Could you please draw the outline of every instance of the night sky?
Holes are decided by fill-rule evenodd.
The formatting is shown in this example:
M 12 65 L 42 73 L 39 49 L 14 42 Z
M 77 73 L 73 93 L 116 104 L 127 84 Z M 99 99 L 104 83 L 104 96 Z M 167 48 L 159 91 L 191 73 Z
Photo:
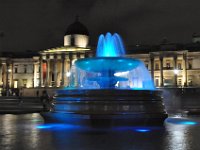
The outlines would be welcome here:
M 116 32 L 120 34 L 124 41 L 125 45 L 133 45 L 137 43 L 148 44 L 159 44 L 163 38 L 167 38 L 169 42 L 178 43 L 190 43 L 193 32 L 200 33 L 200 0 L 0 0 L 0 37 L 1 51 L 22 51 L 31 50 L 38 51 L 44 49 L 61 46 L 63 46 L 63 37 L 68 25 L 74 22 L 76 15 L 79 15 L 80 21 L 88 28 L 90 35 L 90 45 L 96 45 L 99 34 L 109 32 L 113 33 Z

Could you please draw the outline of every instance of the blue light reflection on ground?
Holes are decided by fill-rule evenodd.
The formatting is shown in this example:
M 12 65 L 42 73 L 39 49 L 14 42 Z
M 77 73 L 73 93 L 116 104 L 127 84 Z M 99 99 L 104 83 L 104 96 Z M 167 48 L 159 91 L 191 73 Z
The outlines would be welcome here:
M 46 130 L 79 130 L 81 129 L 87 131 L 112 131 L 116 132 L 114 131 L 120 132 L 118 131 L 122 132 L 120 131 L 124 132 L 125 131 L 130 131 L 142 133 L 153 132 L 151 131 L 161 130 L 161 127 L 142 127 L 144 126 L 138 127 L 129 126 L 131 127 L 122 126 L 120 127 L 104 128 L 97 128 L 82 126 L 67 124 L 61 124 L 53 123 L 51 124 L 41 124 L 36 126 L 37 129 Z
M 81 128 L 81 126 L 68 124 L 50 123 L 49 124 L 47 123 L 45 124 L 41 124 L 36 126 L 37 129 L 50 129 L 55 130 L 70 129 L 77 129 Z
M 192 120 L 190 120 L 182 118 L 167 118 L 166 121 L 166 123 L 168 123 L 180 125 L 197 125 L 198 123 Z
M 142 133 L 156 131 L 164 129 L 160 126 L 123 126 L 121 127 L 116 127 L 112 128 L 112 130 L 121 131 L 126 131 L 130 130 L 134 132 L 141 132 Z

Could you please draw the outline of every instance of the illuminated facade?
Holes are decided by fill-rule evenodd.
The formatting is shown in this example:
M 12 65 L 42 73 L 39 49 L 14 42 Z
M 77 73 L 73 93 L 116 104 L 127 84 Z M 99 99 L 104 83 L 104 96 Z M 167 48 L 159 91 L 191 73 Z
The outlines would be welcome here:
M 193 43 L 191 44 L 182 45 L 172 44 L 162 44 L 156 47 L 149 46 L 145 48 L 141 48 L 137 47 L 134 51 L 129 52 L 128 56 L 130 57 L 137 58 L 143 61 L 150 72 L 152 77 L 153 77 L 156 87 L 199 87 L 200 85 L 200 44 L 198 43 Z
M 34 85 L 34 78 L 33 73 L 34 67 L 33 69 L 34 59 L 25 57 L 27 58 L 18 57 L 8 56 L 6 58 L 4 53 L 4 57 L 0 57 L 0 63 L 1 61 L 0 70 L 0 90 L 2 94 L 3 92 L 10 90 L 9 92 L 11 93 L 14 92 L 13 89 L 17 89 L 25 87 L 27 88 L 35 86 Z
M 20 57 L 5 55 L 3 52 L 0 57 L 0 85 L 1 91 L 3 90 L 36 87 L 61 87 L 69 85 L 70 69 L 73 69 L 73 64 L 77 59 L 81 58 L 90 57 L 94 55 L 95 49 L 89 47 L 89 33 L 86 27 L 77 20 L 68 27 L 66 32 L 64 36 L 64 46 L 43 50 L 38 53 L 34 54 L 27 54 L 23 57 L 22 55 L 18 54 Z M 160 45 L 154 46 L 144 46 L 144 45 L 127 48 L 127 57 L 137 58 L 143 61 L 150 72 L 154 80 L 156 87 L 200 87 L 200 35 L 194 35 L 192 41 L 194 43 L 181 45 L 179 44 L 173 44 L 165 43 Z

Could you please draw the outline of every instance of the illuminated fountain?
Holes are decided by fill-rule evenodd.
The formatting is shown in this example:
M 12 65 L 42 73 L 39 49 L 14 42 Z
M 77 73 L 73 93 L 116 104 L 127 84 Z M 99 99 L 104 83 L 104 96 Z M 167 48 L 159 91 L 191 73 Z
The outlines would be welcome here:
M 162 124 L 167 115 L 162 102 L 161 92 L 156 90 L 155 89 L 153 82 L 149 73 L 143 62 L 139 60 L 125 57 L 125 51 L 120 36 L 117 34 L 112 35 L 108 32 L 106 36 L 100 35 L 97 48 L 96 57 L 76 60 L 74 68 L 71 70 L 70 83 L 70 87 L 59 90 L 57 92 L 54 99 L 54 110 L 44 115 L 47 119 L 76 124 L 95 124 L 104 123 L 115 126 L 116 125 L 133 125 L 137 123 L 147 124 L 148 123 L 153 123 Z

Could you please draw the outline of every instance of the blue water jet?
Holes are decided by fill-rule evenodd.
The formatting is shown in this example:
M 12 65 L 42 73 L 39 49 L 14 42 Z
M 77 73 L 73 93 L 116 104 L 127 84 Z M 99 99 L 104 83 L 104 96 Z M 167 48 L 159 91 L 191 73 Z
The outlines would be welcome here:
M 116 33 L 112 35 L 108 32 L 105 37 L 102 33 L 99 37 L 98 44 L 96 52 L 96 57 L 120 57 L 125 55 L 125 50 L 121 37 Z

